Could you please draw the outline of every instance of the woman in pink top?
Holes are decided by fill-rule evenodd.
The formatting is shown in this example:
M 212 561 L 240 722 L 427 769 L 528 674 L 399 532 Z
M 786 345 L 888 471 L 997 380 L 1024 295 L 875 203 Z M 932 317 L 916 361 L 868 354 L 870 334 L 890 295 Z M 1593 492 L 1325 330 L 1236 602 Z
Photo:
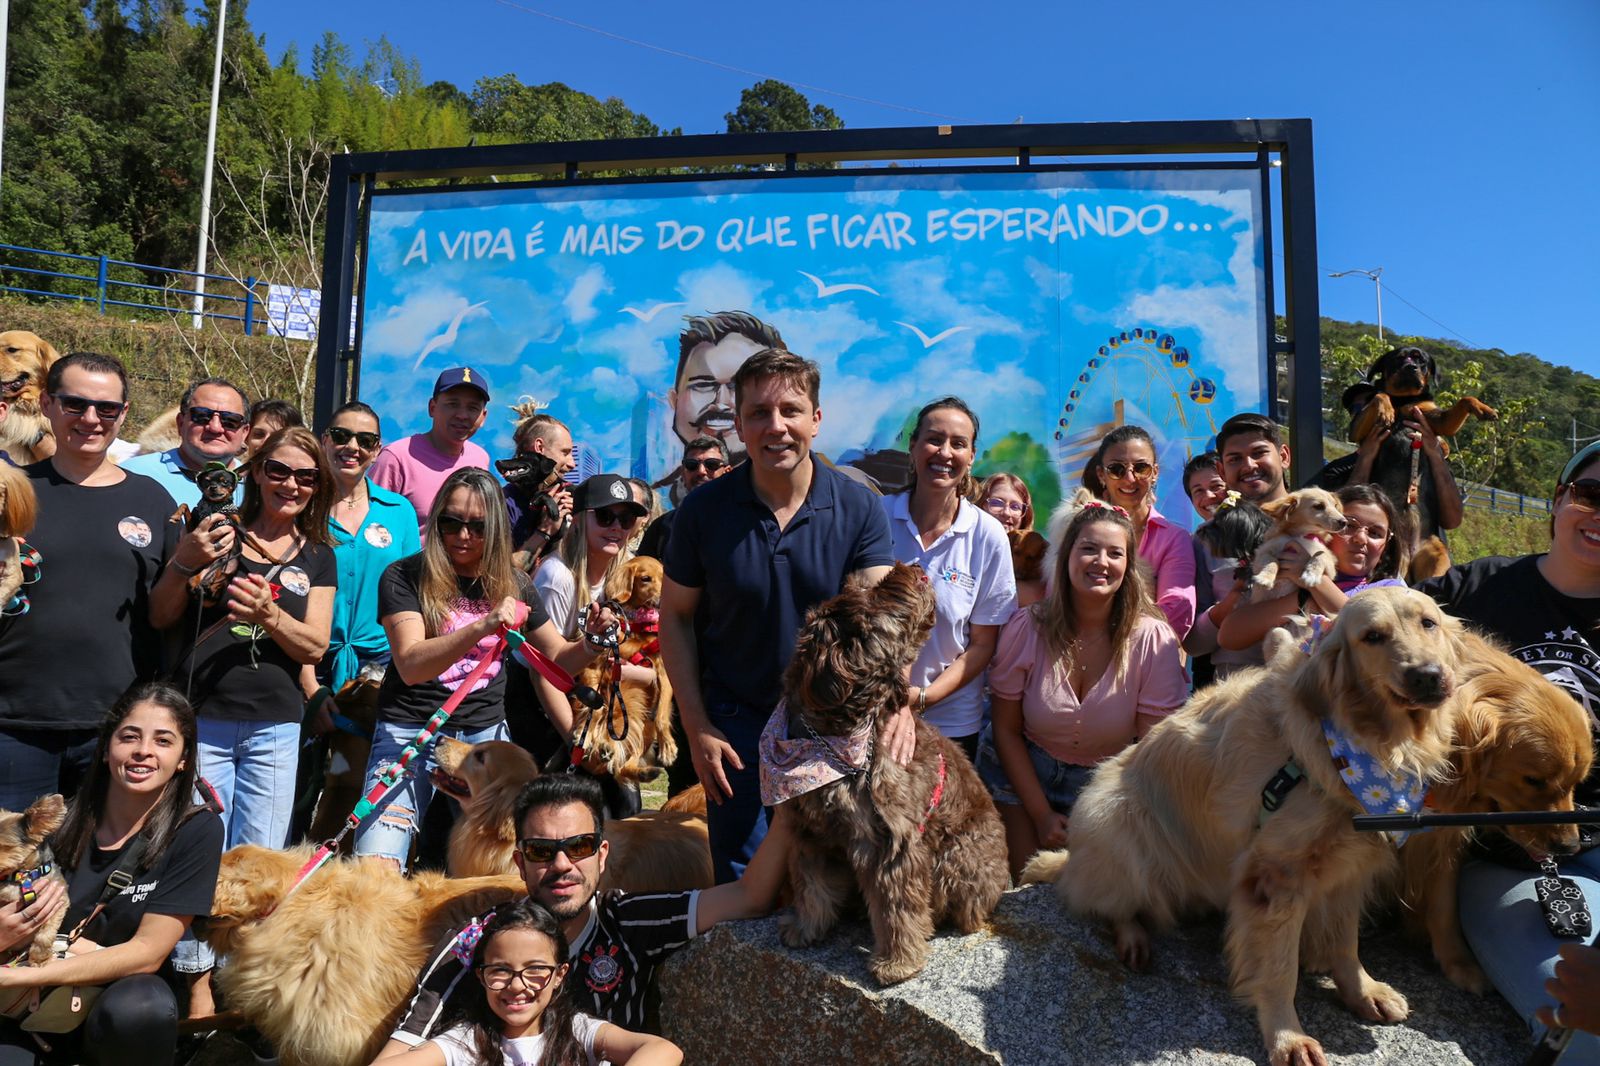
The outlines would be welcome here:
M 1155 492 L 1159 471 L 1153 442 L 1147 430 L 1135 425 L 1124 425 L 1107 434 L 1082 474 L 1082 485 L 1101 500 L 1125 509 L 1133 522 L 1138 557 L 1146 563 L 1154 575 L 1153 596 L 1162 614 L 1166 617 L 1180 641 L 1186 636 L 1196 617 L 1195 561 L 1193 543 L 1187 530 L 1172 523 L 1154 509 Z
M 1036 850 L 1066 845 L 1067 814 L 1097 762 L 1116 754 L 1183 703 L 1188 691 L 1175 635 L 1153 604 L 1137 567 L 1130 567 L 1134 531 L 1124 510 L 1094 499 L 1081 509 L 1065 529 L 1047 599 L 1015 614 L 1003 630 L 991 666 L 992 722 L 980 742 L 977 769 L 994 795 L 1006 829 L 1010 863 L 1014 877 Z

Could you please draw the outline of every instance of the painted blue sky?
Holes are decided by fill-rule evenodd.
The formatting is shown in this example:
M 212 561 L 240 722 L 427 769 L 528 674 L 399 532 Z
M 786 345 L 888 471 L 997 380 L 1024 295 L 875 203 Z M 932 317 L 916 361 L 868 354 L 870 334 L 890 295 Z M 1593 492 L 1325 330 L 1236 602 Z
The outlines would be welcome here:
M 621 0 L 602 5 L 574 0 L 465 0 L 445 7 L 420 0 L 273 0 L 251 6 L 251 22 L 275 57 L 293 41 L 304 58 L 325 29 L 356 45 L 383 34 L 420 59 L 425 79 L 448 79 L 468 90 L 479 77 L 513 71 L 529 83 L 557 80 L 602 97 L 616 95 L 663 126 L 717 133 L 755 72 L 864 99 L 803 90 L 856 127 L 972 122 L 1309 117 L 1315 122 L 1320 259 L 1326 271 L 1383 266 L 1385 328 L 1520 351 L 1600 374 L 1586 321 L 1600 292 L 1600 217 L 1589 203 L 1600 156 L 1600 5 L 1586 0 L 1371 2 L 1314 5 L 1248 0 L 1213 6 L 1165 0 L 1137 4 L 1000 0 L 980 6 L 941 0 L 911 5 L 814 0 L 802 8 L 706 0 L 690 5 Z M 1323 312 L 1345 320 L 1374 320 L 1374 286 L 1364 279 L 1323 280 Z M 532 14 L 532 9 L 741 69 L 739 73 L 648 50 Z

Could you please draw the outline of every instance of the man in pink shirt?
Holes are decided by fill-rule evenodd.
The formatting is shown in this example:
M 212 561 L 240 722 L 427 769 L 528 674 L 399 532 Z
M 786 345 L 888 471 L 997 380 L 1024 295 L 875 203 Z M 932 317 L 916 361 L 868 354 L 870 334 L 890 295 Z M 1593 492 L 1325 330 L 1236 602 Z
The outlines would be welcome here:
M 428 515 L 440 486 L 453 471 L 466 467 L 490 468 L 487 452 L 469 440 L 485 422 L 490 395 L 487 379 L 478 371 L 466 366 L 446 370 L 437 377 L 428 407 L 433 428 L 386 445 L 368 474 L 378 486 L 399 493 L 412 503 L 417 512 L 420 533 L 425 537 Z

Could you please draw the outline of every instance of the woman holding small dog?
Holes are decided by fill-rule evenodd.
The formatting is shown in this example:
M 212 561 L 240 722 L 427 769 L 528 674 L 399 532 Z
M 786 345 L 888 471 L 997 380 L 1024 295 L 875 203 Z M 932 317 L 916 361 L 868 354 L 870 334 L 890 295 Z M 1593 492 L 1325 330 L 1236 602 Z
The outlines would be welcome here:
M 975 758 L 984 714 L 982 677 L 993 656 L 1001 627 L 1015 611 L 1017 593 L 1008 541 L 1000 522 L 971 503 L 978 418 L 962 400 L 950 395 L 921 408 L 911 437 L 912 483 L 907 491 L 883 498 L 897 561 L 918 564 L 932 581 L 936 604 L 934 628 L 912 667 L 910 704 L 943 734 Z
M 1038 849 L 1065 847 L 1068 815 L 1097 763 L 1125 748 L 1184 702 L 1189 692 L 1172 628 L 1154 605 L 1134 560 L 1136 536 L 1131 518 L 1121 508 L 1091 499 L 1074 515 L 1063 534 L 1047 599 L 1017 613 L 1002 631 L 990 673 L 993 718 L 980 743 L 977 766 L 996 801 L 1006 829 L 1009 858 L 1014 877 Z
M 68 883 L 64 894 L 54 883 L 40 884 L 37 919 L 56 906 L 66 905 L 61 935 L 75 935 L 66 955 L 39 966 L 0 967 L 0 1002 L 11 1002 L 18 990 L 39 989 L 43 998 L 35 1019 L 62 1018 L 41 1035 L 54 1049 L 43 1060 L 100 1064 L 140 1063 L 164 1066 L 174 1061 L 178 1017 L 176 990 L 158 973 L 195 916 L 210 913 L 225 833 L 220 818 L 208 808 L 192 804 L 197 764 L 196 718 L 183 694 L 164 684 L 141 684 L 129 690 L 103 720 L 85 786 L 77 795 L 51 842 Z M 0 1066 L 32 1064 L 40 1047 L 19 1021 L 0 1020 Z M 32 931 L 0 921 L 0 948 L 7 954 L 32 939 Z M 132 880 L 138 891 L 118 892 L 107 887 L 114 875 Z M 87 1009 L 70 1012 L 72 995 Z

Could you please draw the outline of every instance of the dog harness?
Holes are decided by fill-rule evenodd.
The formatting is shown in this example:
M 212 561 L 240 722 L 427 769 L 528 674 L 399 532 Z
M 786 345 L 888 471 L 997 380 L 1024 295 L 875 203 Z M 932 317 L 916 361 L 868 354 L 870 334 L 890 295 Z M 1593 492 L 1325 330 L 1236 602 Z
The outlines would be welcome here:
M 919 834 L 924 833 L 928 822 L 936 810 L 942 798 L 947 778 L 947 769 L 944 756 L 942 752 L 938 755 L 938 769 L 936 782 L 931 794 L 927 809 L 917 828 Z
M 38 581 L 41 575 L 42 556 L 34 547 L 19 539 L 17 543 L 18 555 L 17 561 L 21 574 L 21 583 L 17 591 L 8 602 L 0 605 L 0 616 L 9 617 L 27 614 L 31 605 L 25 589 Z

